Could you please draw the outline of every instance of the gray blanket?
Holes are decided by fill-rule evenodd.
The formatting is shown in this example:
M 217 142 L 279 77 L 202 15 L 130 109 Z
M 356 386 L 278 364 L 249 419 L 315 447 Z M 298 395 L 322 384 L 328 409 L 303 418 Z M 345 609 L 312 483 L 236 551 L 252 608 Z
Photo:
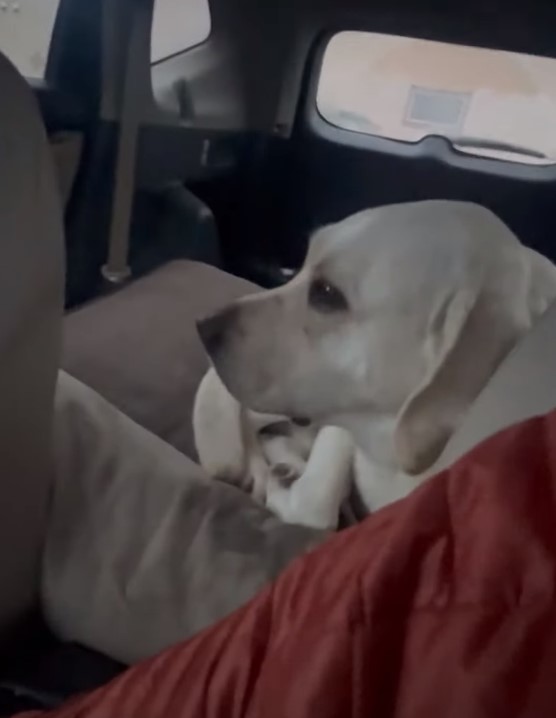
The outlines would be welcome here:
M 292 559 L 324 539 L 323 533 L 284 524 L 235 488 L 208 480 L 196 465 L 171 446 L 133 422 L 89 388 L 62 372 L 57 387 L 54 442 L 56 471 L 43 566 L 42 597 L 47 619 L 54 632 L 63 639 L 77 641 L 127 663 L 143 659 L 211 624 L 245 603 L 263 586 L 273 579 Z

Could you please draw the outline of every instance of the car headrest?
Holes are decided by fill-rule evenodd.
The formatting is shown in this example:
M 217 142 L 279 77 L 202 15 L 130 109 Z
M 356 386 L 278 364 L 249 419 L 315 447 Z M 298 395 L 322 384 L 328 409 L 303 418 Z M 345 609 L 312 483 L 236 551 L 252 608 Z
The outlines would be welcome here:
M 63 233 L 61 213 L 50 151 L 35 99 L 28 85 L 9 62 L 0 54 L 0 244 L 0 594 L 0 637 L 31 606 L 37 595 L 40 559 L 43 541 L 49 486 L 50 427 L 59 357 L 63 294 Z

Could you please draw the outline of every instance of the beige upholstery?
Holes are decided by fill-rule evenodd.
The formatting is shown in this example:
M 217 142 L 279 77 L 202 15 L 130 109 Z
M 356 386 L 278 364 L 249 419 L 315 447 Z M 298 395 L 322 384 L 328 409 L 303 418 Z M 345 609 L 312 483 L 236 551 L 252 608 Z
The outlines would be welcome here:
M 114 294 L 98 300 L 68 316 L 65 321 L 63 367 L 71 374 L 93 388 L 140 424 L 191 457 L 195 456 L 191 419 L 194 394 L 208 364 L 195 328 L 195 320 L 210 313 L 240 295 L 256 289 L 253 285 L 209 266 L 187 261 L 174 261 Z
M 50 426 L 56 373 L 59 361 L 59 339 L 63 298 L 63 249 L 61 217 L 50 153 L 36 103 L 28 86 L 7 61 L 0 55 L 0 272 L 0 466 L 0 635 L 31 606 L 37 595 L 40 557 L 43 545 L 50 472 Z

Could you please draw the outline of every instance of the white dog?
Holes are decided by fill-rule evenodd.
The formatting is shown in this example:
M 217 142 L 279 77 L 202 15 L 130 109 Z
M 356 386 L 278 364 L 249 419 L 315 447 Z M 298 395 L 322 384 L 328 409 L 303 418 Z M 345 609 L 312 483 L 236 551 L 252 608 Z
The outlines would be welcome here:
M 199 323 L 199 332 L 214 367 L 206 376 L 197 395 L 194 417 L 195 434 L 201 462 L 210 474 L 241 484 L 248 479 L 256 495 L 287 521 L 323 528 L 336 527 L 340 507 L 353 485 L 368 512 L 408 494 L 430 475 L 446 444 L 460 424 L 467 409 L 509 351 L 556 297 L 556 267 L 544 257 L 524 247 L 504 224 L 488 210 L 468 202 L 428 201 L 366 210 L 315 233 L 302 271 L 284 287 L 238 300 L 219 313 Z

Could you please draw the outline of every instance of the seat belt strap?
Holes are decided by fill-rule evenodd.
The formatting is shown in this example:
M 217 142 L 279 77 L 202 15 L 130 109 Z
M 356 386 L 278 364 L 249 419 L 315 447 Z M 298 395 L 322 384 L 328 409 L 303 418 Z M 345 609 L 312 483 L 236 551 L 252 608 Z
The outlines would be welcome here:
M 144 14 L 141 10 L 149 3 L 135 2 L 129 30 L 120 115 L 118 143 L 114 179 L 113 197 L 106 264 L 102 268 L 102 274 L 109 283 L 118 284 L 125 282 L 131 275 L 129 259 L 130 232 L 135 182 L 136 154 L 140 122 L 140 104 L 138 100 L 142 95 L 136 86 L 137 67 L 141 62 L 141 53 L 144 49 L 142 41 Z

